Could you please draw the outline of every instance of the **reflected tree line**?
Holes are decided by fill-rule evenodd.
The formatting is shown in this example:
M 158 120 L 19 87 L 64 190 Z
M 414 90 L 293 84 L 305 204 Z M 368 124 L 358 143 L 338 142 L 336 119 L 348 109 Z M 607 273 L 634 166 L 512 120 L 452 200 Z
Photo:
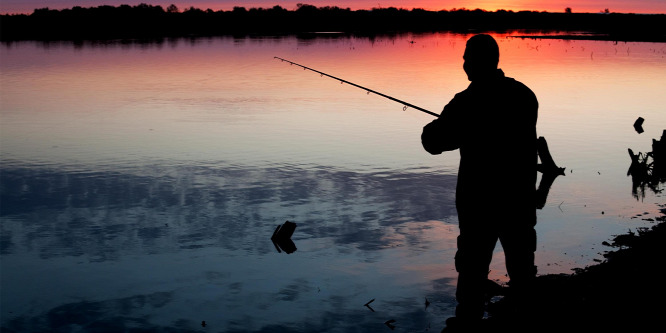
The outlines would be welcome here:
M 1 15 L 0 38 L 4 41 L 30 39 L 44 40 L 73 39 L 155 38 L 183 36 L 208 36 L 238 34 L 288 34 L 319 31 L 371 34 L 393 32 L 495 30 L 532 29 L 570 31 L 586 31 L 604 34 L 615 40 L 666 40 L 665 14 L 646 15 L 604 12 L 600 13 L 574 13 L 570 7 L 560 13 L 529 11 L 515 11 L 499 10 L 492 12 L 481 10 L 460 9 L 433 11 L 416 8 L 411 10 L 392 7 L 367 10 L 352 10 L 335 6 L 318 7 L 301 3 L 292 11 L 277 5 L 270 8 L 253 8 L 237 7 L 227 11 L 204 10 L 192 7 L 181 10 L 175 4 L 166 7 L 144 4 L 135 6 L 123 5 L 116 7 L 107 5 L 87 8 L 77 6 L 70 9 L 54 10 L 47 8 L 35 9 L 31 15 Z

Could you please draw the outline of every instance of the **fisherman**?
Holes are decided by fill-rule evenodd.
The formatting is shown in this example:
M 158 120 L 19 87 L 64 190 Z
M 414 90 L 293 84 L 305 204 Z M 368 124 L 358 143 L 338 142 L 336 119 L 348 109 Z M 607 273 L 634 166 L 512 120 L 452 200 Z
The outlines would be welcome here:
M 536 213 L 535 202 L 537 163 L 536 130 L 538 103 L 535 95 L 528 87 L 512 78 L 506 77 L 499 67 L 499 47 L 494 38 L 485 34 L 479 34 L 470 38 L 466 44 L 463 67 L 471 84 L 463 91 L 459 93 L 446 105 L 438 118 L 425 126 L 421 137 L 423 146 L 427 152 L 434 155 L 459 148 L 460 158 L 456 197 L 460 233 L 457 239 L 457 251 L 455 257 L 455 266 L 458 273 L 456 316 L 447 320 L 447 329 L 452 330 L 459 327 L 474 327 L 481 324 L 487 299 L 484 288 L 487 284 L 490 263 L 498 238 L 504 251 L 509 281 L 510 296 L 516 301 L 524 299 L 536 276 L 534 253 L 536 249 Z

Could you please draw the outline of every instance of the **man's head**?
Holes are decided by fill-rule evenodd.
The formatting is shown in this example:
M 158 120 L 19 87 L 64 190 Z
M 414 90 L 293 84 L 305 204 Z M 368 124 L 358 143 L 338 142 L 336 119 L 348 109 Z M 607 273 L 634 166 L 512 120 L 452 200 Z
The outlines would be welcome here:
M 464 56 L 464 63 L 463 67 L 470 81 L 484 78 L 493 74 L 497 68 L 499 60 L 499 48 L 497 43 L 491 35 L 483 34 L 479 34 L 472 37 L 467 41 Z

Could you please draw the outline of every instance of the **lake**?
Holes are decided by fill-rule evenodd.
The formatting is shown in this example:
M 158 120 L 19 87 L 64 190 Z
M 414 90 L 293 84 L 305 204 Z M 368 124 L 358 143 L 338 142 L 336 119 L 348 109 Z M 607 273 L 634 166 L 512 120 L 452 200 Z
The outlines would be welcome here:
M 0 180 L 1 326 L 3 331 L 98 332 L 102 331 L 201 332 L 388 332 L 385 322 L 393 318 L 396 332 L 439 331 L 454 312 L 456 275 L 453 263 L 458 228 L 454 201 L 458 152 L 429 156 L 420 145 L 421 128 L 434 117 L 357 88 L 273 58 L 281 57 L 439 113 L 446 103 L 469 84 L 461 66 L 467 34 L 437 33 L 358 37 L 323 32 L 304 36 L 187 38 L 148 42 L 13 42 L 0 45 Z M 539 274 L 565 273 L 596 263 L 609 248 L 601 244 L 614 236 L 650 226 L 665 198 L 649 190 L 633 194 L 627 149 L 647 153 L 666 127 L 666 43 L 650 43 L 518 38 L 518 33 L 497 33 L 503 72 L 529 86 L 540 100 L 538 135 L 546 138 L 555 162 L 566 170 L 552 185 L 545 208 L 537 210 L 538 249 L 536 256 Z M 294 253 L 279 252 L 270 240 L 275 229 L 286 221 L 296 222 Z M 506 283 L 502 249 L 498 243 L 490 277 Z M 510 189 L 493 187 L 493 167 L 489 165 L 487 200 L 510 194 Z M 478 211 L 492 219 L 511 219 L 513 209 L 486 212 L 481 204 Z M 632 126 L 637 117 L 645 118 L 641 135 Z

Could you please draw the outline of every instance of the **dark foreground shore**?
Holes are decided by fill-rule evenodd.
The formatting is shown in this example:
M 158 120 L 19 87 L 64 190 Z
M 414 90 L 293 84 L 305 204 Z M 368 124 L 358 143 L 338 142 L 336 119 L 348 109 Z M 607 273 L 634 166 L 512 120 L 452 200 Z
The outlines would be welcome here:
M 662 216 L 658 217 L 652 227 L 638 230 L 637 232 L 616 236 L 611 245 L 616 249 L 605 254 L 605 259 L 602 263 L 577 270 L 574 274 L 546 275 L 538 277 L 536 288 L 527 307 L 512 311 L 510 306 L 501 300 L 488 309 L 491 314 L 484 331 L 493 332 L 518 331 L 545 332 L 656 332 L 662 329 L 666 297 L 666 282 L 662 273 L 666 254 L 666 205 L 661 205 Z

